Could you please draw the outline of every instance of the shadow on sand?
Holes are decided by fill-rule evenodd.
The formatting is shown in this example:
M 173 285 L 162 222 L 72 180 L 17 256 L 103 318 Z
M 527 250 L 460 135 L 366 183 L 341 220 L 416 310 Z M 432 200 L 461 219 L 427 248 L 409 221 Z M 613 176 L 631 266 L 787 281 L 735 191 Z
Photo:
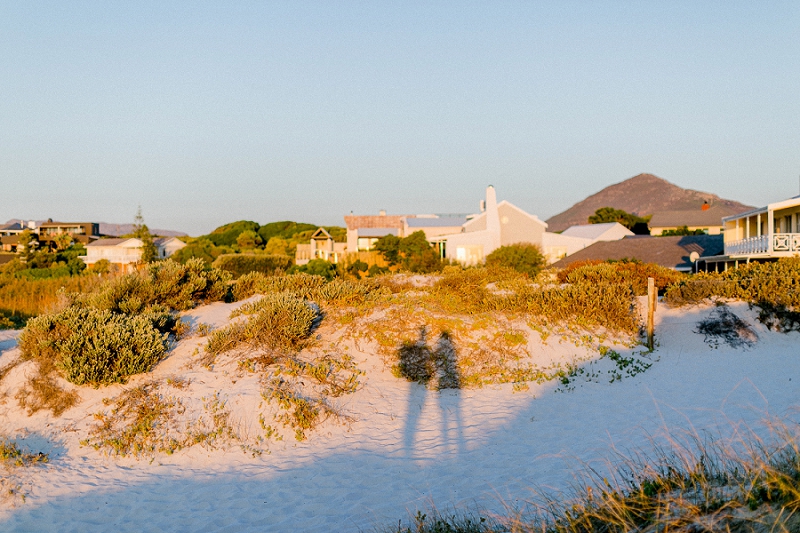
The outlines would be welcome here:
M 411 342 L 404 342 L 398 350 L 398 369 L 401 376 L 413 383 L 409 391 L 406 413 L 407 418 L 404 434 L 404 447 L 407 457 L 412 457 L 415 451 L 423 451 L 433 446 L 441 445 L 450 453 L 462 454 L 465 448 L 461 412 L 461 396 L 459 390 L 462 382 L 457 363 L 457 352 L 449 334 L 442 331 L 433 347 L 428 346 L 427 331 L 424 327 L 420 329 L 418 340 Z M 428 404 L 432 404 L 438 411 L 441 427 L 440 436 L 442 443 L 426 443 L 415 444 L 422 414 Z

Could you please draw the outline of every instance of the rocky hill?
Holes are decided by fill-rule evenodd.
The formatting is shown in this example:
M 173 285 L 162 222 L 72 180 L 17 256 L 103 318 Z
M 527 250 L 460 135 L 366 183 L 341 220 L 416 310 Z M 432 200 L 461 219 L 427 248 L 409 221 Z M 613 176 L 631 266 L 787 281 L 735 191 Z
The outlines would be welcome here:
M 547 219 L 548 231 L 557 232 L 577 224 L 586 224 L 589 216 L 601 207 L 611 207 L 641 216 L 649 215 L 659 211 L 700 209 L 704 202 L 729 209 L 735 212 L 744 211 L 753 207 L 731 200 L 723 199 L 714 194 L 682 188 L 652 174 L 640 174 L 621 182 L 610 186 L 574 205 L 565 211 Z

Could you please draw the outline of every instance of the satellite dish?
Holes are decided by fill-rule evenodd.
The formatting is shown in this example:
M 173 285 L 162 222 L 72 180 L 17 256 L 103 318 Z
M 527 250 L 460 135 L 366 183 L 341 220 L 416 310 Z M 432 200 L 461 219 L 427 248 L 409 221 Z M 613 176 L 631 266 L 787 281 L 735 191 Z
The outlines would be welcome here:
M 700 258 L 700 254 L 698 252 L 694 251 L 692 252 L 691 252 L 689 256 L 690 262 L 694 263 Z

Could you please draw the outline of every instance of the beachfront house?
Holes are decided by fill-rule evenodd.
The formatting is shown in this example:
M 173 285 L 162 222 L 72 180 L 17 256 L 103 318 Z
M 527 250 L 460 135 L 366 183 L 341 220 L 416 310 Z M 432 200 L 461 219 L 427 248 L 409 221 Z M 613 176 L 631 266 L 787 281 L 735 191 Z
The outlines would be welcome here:
M 765 206 L 722 218 L 724 242 L 723 254 L 705 259 L 705 270 L 723 270 L 743 262 L 776 260 L 781 257 L 789 257 L 800 254 L 800 195 L 786 200 L 769 204 Z
M 383 210 L 377 215 L 350 215 L 344 217 L 347 229 L 347 245 L 346 249 L 348 253 L 365 252 L 373 250 L 375 244 L 379 238 L 391 235 L 401 238 L 406 237 L 417 231 L 422 231 L 428 241 L 433 242 L 443 235 L 459 232 L 467 220 L 467 216 L 457 215 L 415 214 L 407 215 L 388 215 Z
M 336 243 L 328 231 L 321 227 L 312 234 L 309 244 L 298 244 L 296 250 L 295 263 L 298 265 L 303 265 L 314 259 L 321 259 L 333 263 L 337 263 L 347 254 L 347 243 Z
M 542 237 L 547 227 L 546 223 L 507 201 L 497 202 L 495 189 L 491 185 L 486 188 L 486 197 L 481 206 L 481 212 L 468 218 L 457 233 L 443 235 L 429 239 L 432 243 L 437 244 L 443 257 L 467 265 L 481 264 L 491 252 L 502 246 L 519 243 L 530 243 L 542 247 Z
M 87 255 L 79 257 L 89 268 L 101 261 L 105 260 L 122 272 L 131 272 L 141 260 L 143 241 L 137 238 L 112 238 L 108 239 L 98 239 L 86 245 Z M 178 250 L 187 245 L 175 237 L 166 237 L 153 239 L 156 248 L 157 257 L 163 259 L 168 257 Z
M 709 235 L 719 235 L 723 230 L 722 218 L 734 215 L 734 211 L 727 207 L 721 206 L 714 206 L 704 203 L 699 209 L 689 210 L 679 210 L 654 212 L 648 224 L 650 234 L 656 236 L 661 235 L 665 232 L 678 230 L 685 227 L 690 231 L 699 231 Z

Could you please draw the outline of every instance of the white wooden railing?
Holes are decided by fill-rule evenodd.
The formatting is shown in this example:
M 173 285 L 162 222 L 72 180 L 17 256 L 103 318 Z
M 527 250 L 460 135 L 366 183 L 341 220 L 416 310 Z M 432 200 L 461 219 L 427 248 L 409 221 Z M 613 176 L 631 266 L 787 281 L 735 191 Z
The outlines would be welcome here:
M 768 236 L 766 235 L 748 238 L 725 244 L 725 255 L 731 255 L 763 254 L 771 252 L 796 252 L 800 253 L 800 233 L 779 233 Z M 772 245 L 772 250 L 769 249 L 770 240 Z

